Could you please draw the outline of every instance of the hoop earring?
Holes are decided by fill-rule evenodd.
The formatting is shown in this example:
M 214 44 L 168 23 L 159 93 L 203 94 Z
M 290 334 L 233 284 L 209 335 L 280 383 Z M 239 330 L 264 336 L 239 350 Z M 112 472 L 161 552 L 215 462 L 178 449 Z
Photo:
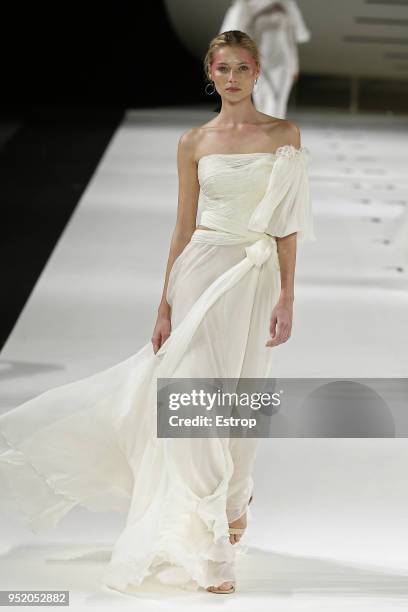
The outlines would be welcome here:
M 216 90 L 215 85 L 213 81 L 211 81 L 205 86 L 205 90 L 204 88 L 206 94 L 209 95 L 213 95 Z M 212 84 L 213 84 L 214 87 L 212 91 L 210 92 L 207 91 L 207 87 Z

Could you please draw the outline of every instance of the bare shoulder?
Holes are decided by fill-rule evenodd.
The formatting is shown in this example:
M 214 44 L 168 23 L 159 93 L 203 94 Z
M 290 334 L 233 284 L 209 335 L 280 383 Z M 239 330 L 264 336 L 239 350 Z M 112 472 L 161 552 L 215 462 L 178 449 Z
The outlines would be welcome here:
M 290 144 L 298 148 L 301 146 L 301 135 L 299 126 L 295 123 L 293 121 L 285 120 L 284 123 L 285 124 L 282 128 L 284 133 L 286 142 L 283 144 Z
M 288 121 L 287 119 L 281 119 L 277 127 L 277 132 L 279 136 L 279 140 L 282 145 L 288 144 L 298 148 L 300 147 L 300 130 L 298 125 L 292 121 Z
M 271 120 L 268 124 L 267 132 L 270 139 L 272 148 L 275 149 L 279 146 L 292 145 L 297 148 L 300 148 L 301 144 L 301 136 L 299 127 L 295 122 L 282 119 L 271 118 Z
M 189 128 L 180 136 L 178 144 L 178 157 L 179 161 L 187 161 L 194 162 L 195 158 L 195 153 L 199 136 L 199 128 Z
M 192 127 L 182 134 L 179 143 L 179 148 L 184 152 L 183 155 L 189 157 L 189 159 L 197 164 L 201 155 L 206 153 L 208 150 L 214 143 L 214 138 L 220 128 L 215 124 L 213 119 L 208 122 L 197 127 Z

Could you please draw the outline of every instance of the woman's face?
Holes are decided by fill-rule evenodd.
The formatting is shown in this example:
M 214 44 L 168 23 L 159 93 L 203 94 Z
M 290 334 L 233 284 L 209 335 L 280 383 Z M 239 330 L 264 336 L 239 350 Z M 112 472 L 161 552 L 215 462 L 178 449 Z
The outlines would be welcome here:
M 259 72 L 255 61 L 250 52 L 245 49 L 235 46 L 225 46 L 216 50 L 213 56 L 213 60 L 210 66 L 210 77 L 214 82 L 216 88 L 221 97 L 224 97 L 232 101 L 239 100 L 251 94 L 253 89 L 255 79 L 257 78 Z

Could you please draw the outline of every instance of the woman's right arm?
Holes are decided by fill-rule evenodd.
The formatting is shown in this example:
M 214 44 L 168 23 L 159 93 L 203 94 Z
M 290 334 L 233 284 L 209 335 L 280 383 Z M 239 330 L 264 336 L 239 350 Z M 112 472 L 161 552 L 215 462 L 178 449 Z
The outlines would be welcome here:
M 178 204 L 176 222 L 171 239 L 170 250 L 166 268 L 164 285 L 161 299 L 158 309 L 158 315 L 151 340 L 153 345 L 155 354 L 170 335 L 171 331 L 171 308 L 166 299 L 169 277 L 174 262 L 190 241 L 196 227 L 196 221 L 199 193 L 200 188 L 197 173 L 197 164 L 195 160 L 196 134 L 197 130 L 193 128 L 184 133 L 179 140 L 177 156 L 178 176 Z

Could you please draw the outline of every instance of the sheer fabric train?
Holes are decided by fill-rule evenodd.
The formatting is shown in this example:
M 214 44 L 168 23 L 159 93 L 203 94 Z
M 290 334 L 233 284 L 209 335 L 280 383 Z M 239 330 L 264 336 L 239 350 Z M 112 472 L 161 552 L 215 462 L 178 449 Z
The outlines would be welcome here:
M 103 584 L 125 592 L 139 586 L 150 573 L 163 582 L 195 589 L 235 579 L 236 553 L 242 544 L 230 545 L 227 524 L 245 513 L 254 485 L 251 473 L 259 440 L 232 438 L 161 439 L 156 437 L 156 386 L 158 377 L 273 377 L 274 351 L 266 347 L 271 311 L 279 296 L 279 263 L 275 237 L 297 232 L 300 243 L 315 240 L 307 172 L 308 149 L 285 145 L 273 153 L 205 155 L 198 164 L 202 209 L 200 223 L 213 230 L 196 230 L 187 246 L 174 262 L 169 279 L 167 298 L 172 308 L 172 333 L 155 355 L 150 341 L 135 354 L 112 367 L 75 382 L 53 388 L 0 416 L 0 509 L 23 514 L 27 526 L 36 534 L 52 529 L 77 504 L 93 512 L 114 511 L 126 513 L 126 525 L 114 544 Z

